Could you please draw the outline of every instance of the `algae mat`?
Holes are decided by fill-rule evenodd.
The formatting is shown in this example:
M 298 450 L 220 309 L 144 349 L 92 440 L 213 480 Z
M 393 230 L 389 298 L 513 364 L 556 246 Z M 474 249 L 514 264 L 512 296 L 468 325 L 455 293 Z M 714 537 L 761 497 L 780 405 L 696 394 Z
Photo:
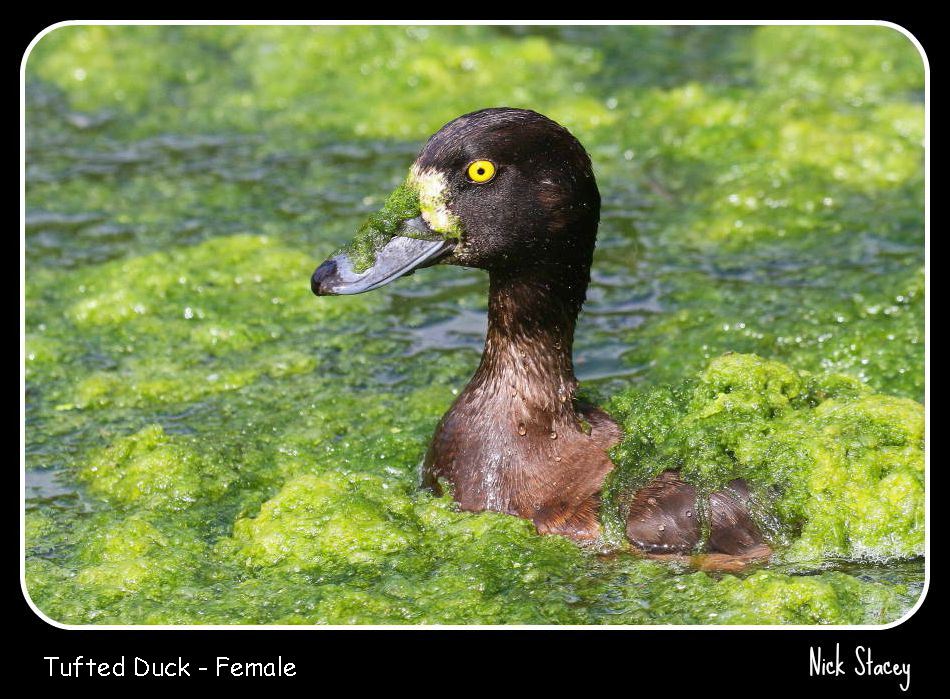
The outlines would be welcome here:
M 26 583 L 36 605 L 56 621 L 75 624 L 469 624 L 885 623 L 899 618 L 915 603 L 923 588 L 924 514 L 923 437 L 924 348 L 923 66 L 908 39 L 884 27 L 66 27 L 42 38 L 27 63 L 26 376 Z M 347 241 L 399 182 L 425 137 L 459 113 L 497 104 L 533 108 L 570 127 L 591 153 L 604 201 L 591 290 L 577 330 L 576 365 L 584 392 L 618 416 L 627 431 L 605 499 L 607 534 L 617 539 L 616 493 L 673 463 L 706 488 L 742 474 L 758 486 L 762 520 L 780 553 L 769 567 L 716 576 L 617 552 L 603 556 L 556 537 L 538 537 L 525 521 L 490 513 L 472 515 L 417 490 L 417 467 L 438 418 L 475 369 L 483 340 L 486 278 L 474 270 L 432 268 L 371 295 L 315 299 L 307 288 L 314 265 Z

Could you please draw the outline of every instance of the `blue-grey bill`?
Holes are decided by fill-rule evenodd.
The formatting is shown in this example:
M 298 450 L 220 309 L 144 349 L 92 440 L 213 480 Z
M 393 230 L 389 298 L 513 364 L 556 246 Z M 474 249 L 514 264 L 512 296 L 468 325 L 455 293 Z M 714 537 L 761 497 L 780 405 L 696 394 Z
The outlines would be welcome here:
M 421 267 L 433 262 L 446 253 L 454 246 L 454 241 L 438 240 L 427 240 L 396 235 L 377 251 L 374 264 L 367 270 L 357 273 L 345 253 L 338 254 L 328 259 L 316 269 L 311 279 L 311 289 L 315 295 L 341 295 L 363 293 L 380 287 Z

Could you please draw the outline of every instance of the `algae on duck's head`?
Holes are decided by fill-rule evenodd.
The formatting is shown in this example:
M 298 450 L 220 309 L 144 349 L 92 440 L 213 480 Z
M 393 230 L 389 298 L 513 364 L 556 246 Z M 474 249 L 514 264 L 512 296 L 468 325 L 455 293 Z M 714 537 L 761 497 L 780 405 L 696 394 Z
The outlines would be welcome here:
M 420 215 L 420 205 L 418 191 L 407 177 L 389 196 L 382 209 L 372 215 L 360 226 L 354 239 L 339 251 L 348 257 L 355 272 L 363 272 L 372 266 L 378 252 L 399 230 L 403 222 Z
M 448 190 L 445 174 L 434 168 L 423 169 L 414 164 L 410 172 L 409 180 L 418 192 L 421 214 L 430 229 L 448 239 L 457 239 L 461 236 L 462 228 L 459 218 L 449 209 Z
M 337 253 L 346 254 L 354 271 L 363 273 L 373 265 L 380 250 L 395 235 L 431 240 L 446 239 L 456 239 L 462 234 L 459 219 L 448 209 L 444 176 L 434 171 L 421 171 L 414 165 L 405 181 L 395 188 L 379 211 L 370 216 L 360 227 L 354 239 Z M 424 232 L 405 225 L 406 222 L 419 216 L 423 218 L 430 231 Z

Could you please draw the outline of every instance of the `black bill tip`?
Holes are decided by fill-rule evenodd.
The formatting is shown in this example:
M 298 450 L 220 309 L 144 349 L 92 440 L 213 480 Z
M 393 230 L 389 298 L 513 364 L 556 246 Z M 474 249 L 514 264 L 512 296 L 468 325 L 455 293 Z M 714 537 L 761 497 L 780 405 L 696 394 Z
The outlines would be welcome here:
M 336 277 L 337 267 L 336 258 L 330 258 L 324 262 L 316 269 L 311 278 L 311 290 L 316 296 L 333 295 L 332 286 Z

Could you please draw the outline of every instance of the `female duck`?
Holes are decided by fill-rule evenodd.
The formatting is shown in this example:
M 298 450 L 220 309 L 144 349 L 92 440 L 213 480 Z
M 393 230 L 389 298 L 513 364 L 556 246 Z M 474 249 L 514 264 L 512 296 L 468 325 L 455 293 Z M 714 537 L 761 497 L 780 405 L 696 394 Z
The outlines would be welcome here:
M 599 537 L 598 506 L 603 480 L 613 467 L 606 451 L 620 440 L 621 429 L 605 412 L 577 400 L 571 350 L 576 320 L 585 298 L 600 212 L 600 197 L 587 152 L 567 130 L 534 111 L 496 107 L 471 113 L 449 122 L 430 138 L 413 165 L 406 183 L 396 190 L 384 209 L 364 226 L 353 245 L 323 263 L 312 276 L 311 287 L 316 295 L 352 294 L 374 289 L 425 265 L 449 264 L 486 269 L 490 280 L 488 330 L 484 353 L 475 375 L 439 423 L 423 464 L 424 484 L 438 493 L 445 481 L 463 510 L 493 510 L 533 520 L 539 532 L 560 534 L 581 541 Z M 631 496 L 626 533 L 633 545 L 649 553 L 685 553 L 697 549 L 701 535 L 697 491 L 669 470 Z M 744 483 L 735 480 L 728 489 L 709 495 L 709 550 L 734 555 L 760 555 L 768 550 L 746 510 Z

